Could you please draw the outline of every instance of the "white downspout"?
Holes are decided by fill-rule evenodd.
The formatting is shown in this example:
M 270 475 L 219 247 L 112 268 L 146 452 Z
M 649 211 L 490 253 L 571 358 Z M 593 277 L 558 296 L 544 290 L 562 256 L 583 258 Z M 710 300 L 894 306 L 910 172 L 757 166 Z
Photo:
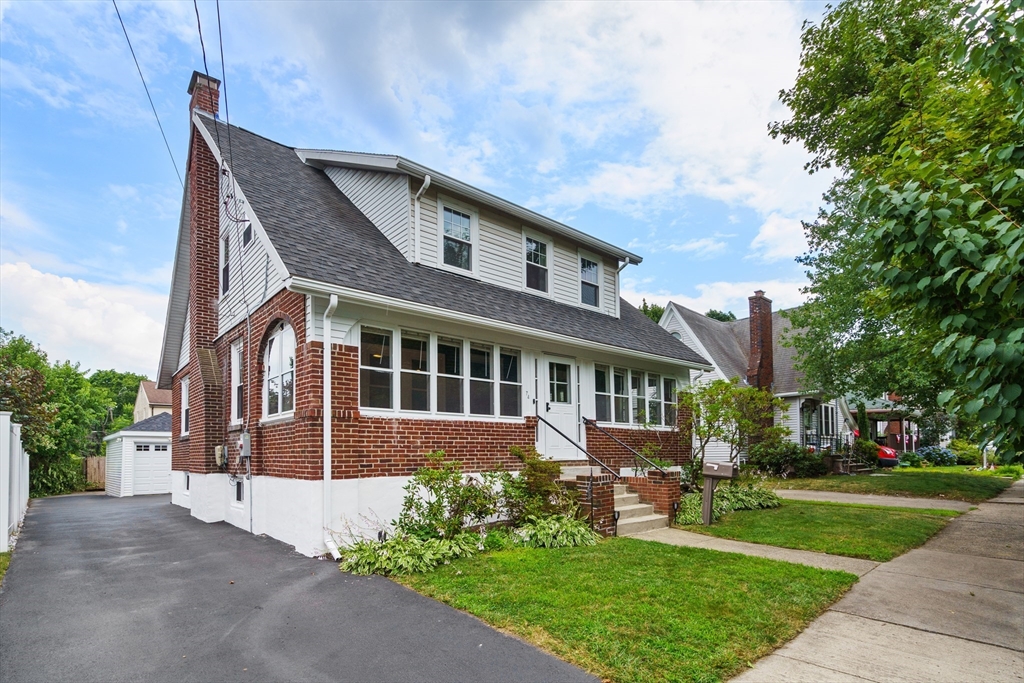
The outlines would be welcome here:
M 620 308 L 621 277 L 621 272 L 629 265 L 631 265 L 631 259 L 627 256 L 623 263 L 618 267 L 616 275 L 615 309 L 616 317 L 619 317 L 621 313 Z
M 338 304 L 338 296 L 332 293 L 323 317 L 324 360 L 323 379 L 324 383 L 323 392 L 324 412 L 323 435 L 323 519 L 324 543 L 335 560 L 342 559 L 337 544 L 330 532 L 332 517 L 332 493 L 331 489 L 332 477 L 332 325 L 332 318 Z
M 420 259 L 419 253 L 420 233 L 420 200 L 422 196 L 429 187 L 431 183 L 431 176 L 428 174 L 424 176 L 423 183 L 414 198 L 414 223 L 413 227 L 414 233 L 411 249 L 412 253 L 412 261 L 417 264 Z

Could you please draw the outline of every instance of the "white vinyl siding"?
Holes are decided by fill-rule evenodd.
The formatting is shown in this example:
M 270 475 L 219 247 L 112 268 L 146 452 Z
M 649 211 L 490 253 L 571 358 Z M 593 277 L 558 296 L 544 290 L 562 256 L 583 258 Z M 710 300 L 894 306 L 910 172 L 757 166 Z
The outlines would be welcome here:
M 179 350 L 179 356 L 176 371 L 181 369 L 186 366 L 189 361 L 190 355 L 190 301 L 186 306 L 186 310 L 181 342 Z
M 553 298 L 557 301 L 578 307 L 580 306 L 578 290 L 579 267 L 577 254 L 576 250 L 563 243 L 556 241 L 554 245 L 552 288 Z
M 115 497 L 169 493 L 171 488 L 171 455 L 170 436 L 166 433 L 120 432 L 123 436 L 116 436 L 106 441 L 107 447 L 106 478 L 105 487 L 107 495 Z
M 275 264 L 275 260 L 268 251 L 268 246 L 257 230 L 252 229 L 250 241 L 242 247 L 244 229 L 253 227 L 252 216 L 246 214 L 243 202 L 237 198 L 237 188 L 234 194 L 235 198 L 220 202 L 220 228 L 222 243 L 226 237 L 230 244 L 230 288 L 221 297 L 219 304 L 219 329 L 222 334 L 244 319 L 247 307 L 250 313 L 284 286 L 284 277 Z M 221 197 L 232 196 L 231 181 L 227 176 L 221 175 Z M 234 219 L 249 219 L 240 222 Z
M 107 442 L 106 454 L 105 473 L 106 479 L 105 486 L 106 494 L 110 496 L 119 497 L 122 495 L 122 480 L 123 460 L 122 456 L 123 442 L 119 439 L 113 439 Z
M 784 415 L 781 410 L 776 410 L 775 415 L 775 421 L 776 425 L 788 427 L 791 431 L 791 435 L 787 439 L 796 443 L 801 443 L 800 415 L 799 408 L 800 399 L 794 398 L 786 398 L 784 401 L 788 407 L 788 411 Z
M 521 254 L 522 246 L 521 230 L 500 222 L 496 215 L 481 212 L 479 222 L 479 276 L 483 281 L 514 288 L 521 279 L 523 258 Z
M 605 260 L 603 267 L 604 274 L 602 291 L 602 310 L 609 315 L 616 316 L 618 293 L 616 285 L 617 269 L 617 264 Z
M 409 241 L 411 214 L 406 210 L 410 197 L 408 176 L 401 174 L 335 167 L 329 167 L 324 171 L 334 183 L 371 222 L 385 235 L 392 244 L 410 259 Z

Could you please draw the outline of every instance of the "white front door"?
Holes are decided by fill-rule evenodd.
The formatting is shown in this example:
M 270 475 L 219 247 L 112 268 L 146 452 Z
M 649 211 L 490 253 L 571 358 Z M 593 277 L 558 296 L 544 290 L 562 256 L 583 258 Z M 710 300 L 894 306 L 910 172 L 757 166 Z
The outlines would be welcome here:
M 575 359 L 561 357 L 541 356 L 539 414 L 565 435 L 560 435 L 544 423 L 540 423 L 538 450 L 548 458 L 558 460 L 577 460 L 585 457 L 565 436 L 579 443 L 579 435 L 577 409 L 578 396 Z

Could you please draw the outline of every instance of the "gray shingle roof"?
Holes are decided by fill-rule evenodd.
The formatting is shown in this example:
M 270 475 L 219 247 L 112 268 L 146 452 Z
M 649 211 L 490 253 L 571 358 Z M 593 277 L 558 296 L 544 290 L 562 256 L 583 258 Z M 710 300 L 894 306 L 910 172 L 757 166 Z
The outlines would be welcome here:
M 703 366 L 709 362 L 683 344 L 623 299 L 620 319 L 411 262 L 367 219 L 322 171 L 303 163 L 293 149 L 231 125 L 231 150 L 222 150 L 236 178 L 290 275 L 348 288 L 577 338 L 583 340 L 647 353 Z M 220 127 L 220 139 L 226 147 L 228 125 L 205 118 L 202 122 L 211 128 Z
M 684 320 L 711 356 L 727 378 L 745 378 L 749 360 L 750 335 L 749 318 L 744 318 L 729 322 L 718 321 L 675 303 L 670 303 Z M 803 373 L 795 369 L 796 349 L 782 345 L 782 339 L 790 330 L 789 320 L 782 316 L 782 311 L 772 311 L 773 342 L 774 390 L 776 394 L 802 392 Z
M 171 422 L 172 418 L 171 413 L 160 413 L 126 427 L 119 431 L 138 432 L 171 432 Z

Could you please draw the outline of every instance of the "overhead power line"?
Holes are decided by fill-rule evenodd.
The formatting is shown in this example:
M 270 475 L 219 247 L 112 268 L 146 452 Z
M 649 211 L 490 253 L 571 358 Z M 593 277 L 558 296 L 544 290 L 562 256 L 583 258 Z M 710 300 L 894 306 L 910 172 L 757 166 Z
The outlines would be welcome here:
M 228 141 L 228 152 L 229 166 L 233 166 L 233 154 L 231 138 L 230 116 L 228 100 L 228 94 L 226 80 L 226 67 L 224 57 L 224 50 L 221 26 L 221 19 L 219 5 L 219 0 L 216 0 L 219 45 L 222 70 L 222 84 L 224 92 L 225 111 L 227 127 Z
M 193 0 L 197 21 L 197 26 L 203 59 L 204 69 L 204 73 L 208 79 L 210 78 L 205 48 L 205 44 L 202 33 L 200 15 L 197 0 Z M 215 122 L 214 127 L 215 136 L 217 140 L 217 145 L 218 149 L 223 149 L 222 148 L 219 136 L 219 128 Z
M 152 110 L 175 171 L 181 185 L 184 189 L 183 181 L 177 166 L 164 130 L 161 123 L 149 90 L 143 75 L 137 58 L 115 0 L 111 0 L 114 7 L 127 42 Z

